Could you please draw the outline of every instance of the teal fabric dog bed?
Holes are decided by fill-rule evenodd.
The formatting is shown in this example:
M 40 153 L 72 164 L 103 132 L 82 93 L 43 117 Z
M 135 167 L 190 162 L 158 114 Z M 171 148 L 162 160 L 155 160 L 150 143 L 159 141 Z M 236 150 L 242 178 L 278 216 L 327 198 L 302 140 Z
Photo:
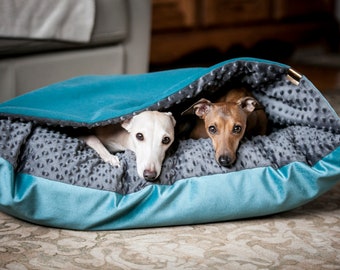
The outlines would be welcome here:
M 208 68 L 190 68 L 135 75 L 82 76 L 48 86 L 0 104 L 0 210 L 21 219 L 48 226 L 81 230 L 106 230 L 205 223 L 238 219 L 268 215 L 292 209 L 307 203 L 324 193 L 340 180 L 340 119 L 322 95 L 305 76 L 300 77 L 290 70 L 289 66 L 259 59 L 239 58 L 223 62 Z M 190 140 L 180 140 L 176 148 L 164 161 L 161 175 L 156 182 L 149 182 L 137 176 L 134 152 L 128 151 L 117 154 L 121 162 L 121 167 L 114 167 L 106 163 L 78 137 L 81 132 L 95 126 L 120 122 L 144 110 L 172 111 L 178 118 L 182 109 L 203 97 L 207 98 L 232 88 L 242 86 L 248 88 L 264 106 L 269 120 L 270 130 L 268 135 L 243 140 L 239 148 L 237 162 L 230 168 L 220 167 L 215 160 L 211 139 Z

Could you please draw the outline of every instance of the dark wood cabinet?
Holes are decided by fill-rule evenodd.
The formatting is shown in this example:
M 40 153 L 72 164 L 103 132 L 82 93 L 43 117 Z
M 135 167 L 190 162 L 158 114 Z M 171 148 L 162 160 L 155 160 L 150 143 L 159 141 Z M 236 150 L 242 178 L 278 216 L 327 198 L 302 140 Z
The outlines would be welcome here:
M 156 64 L 168 63 L 176 60 L 191 52 L 206 48 L 215 48 L 223 52 L 237 43 L 249 48 L 261 40 L 279 40 L 296 44 L 300 44 L 323 38 L 327 35 L 331 35 L 330 31 L 334 29 L 333 9 L 335 4 L 333 0 L 207 0 L 153 0 L 152 32 L 150 62 Z

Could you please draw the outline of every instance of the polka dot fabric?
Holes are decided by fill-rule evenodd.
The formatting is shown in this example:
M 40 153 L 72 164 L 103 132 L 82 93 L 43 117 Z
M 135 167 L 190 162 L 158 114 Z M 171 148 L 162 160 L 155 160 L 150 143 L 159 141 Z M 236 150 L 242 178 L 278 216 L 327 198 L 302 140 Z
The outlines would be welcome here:
M 0 120 L 0 156 L 7 160 L 16 168 L 21 158 L 21 148 L 25 143 L 30 133 L 32 128 L 32 124 L 28 123 L 22 123 L 14 121 L 8 120 Z

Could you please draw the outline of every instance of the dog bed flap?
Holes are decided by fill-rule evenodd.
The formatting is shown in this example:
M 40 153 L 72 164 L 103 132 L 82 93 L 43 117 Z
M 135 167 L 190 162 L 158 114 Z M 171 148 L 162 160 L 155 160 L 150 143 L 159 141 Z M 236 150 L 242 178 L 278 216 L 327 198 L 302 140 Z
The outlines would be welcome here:
M 104 121 L 110 120 L 112 122 L 120 121 L 120 117 L 125 116 L 143 110 L 164 99 L 170 96 L 204 74 L 207 70 L 203 68 L 192 68 L 190 69 L 172 70 L 163 72 L 149 73 L 141 75 L 115 75 L 109 76 L 103 75 L 81 76 L 34 91 L 4 103 L 1 107 L 1 112 L 36 119 L 41 119 L 48 123 L 55 123 L 74 126 L 92 126 Z
M 331 188 L 340 178 L 340 119 L 325 99 L 309 80 L 303 76 L 294 84 L 289 78 L 291 68 L 282 64 L 258 59 L 240 58 L 223 62 L 209 68 L 190 68 L 135 75 L 84 76 L 51 85 L 0 104 L 0 210 L 19 218 L 39 224 L 63 228 L 101 230 L 175 225 L 222 221 L 267 215 L 293 209 L 312 200 Z M 268 135 L 243 140 L 239 148 L 237 162 L 230 168 L 221 167 L 214 161 L 214 152 L 210 139 L 190 140 L 180 140 L 175 152 L 165 158 L 159 181 L 149 183 L 137 176 L 134 152 L 128 151 L 117 154 L 121 162 L 121 167 L 114 167 L 102 161 L 94 151 L 75 135 L 79 130 L 121 121 L 144 110 L 178 111 L 202 97 L 208 97 L 238 86 L 248 87 L 265 108 L 271 129 Z

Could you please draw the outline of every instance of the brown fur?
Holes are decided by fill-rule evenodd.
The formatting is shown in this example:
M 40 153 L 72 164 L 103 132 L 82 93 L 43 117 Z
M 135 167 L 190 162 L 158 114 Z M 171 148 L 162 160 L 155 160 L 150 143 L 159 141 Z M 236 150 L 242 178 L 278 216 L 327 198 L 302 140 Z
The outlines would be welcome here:
M 194 139 L 205 138 L 211 137 L 215 151 L 215 160 L 221 165 L 227 167 L 231 166 L 236 161 L 236 154 L 240 141 L 244 136 L 251 137 L 257 135 L 265 135 L 267 127 L 267 118 L 262 106 L 245 88 L 230 90 L 227 94 L 219 99 L 214 103 L 206 99 L 200 99 L 182 114 L 194 113 L 199 117 L 196 122 L 189 136 Z

